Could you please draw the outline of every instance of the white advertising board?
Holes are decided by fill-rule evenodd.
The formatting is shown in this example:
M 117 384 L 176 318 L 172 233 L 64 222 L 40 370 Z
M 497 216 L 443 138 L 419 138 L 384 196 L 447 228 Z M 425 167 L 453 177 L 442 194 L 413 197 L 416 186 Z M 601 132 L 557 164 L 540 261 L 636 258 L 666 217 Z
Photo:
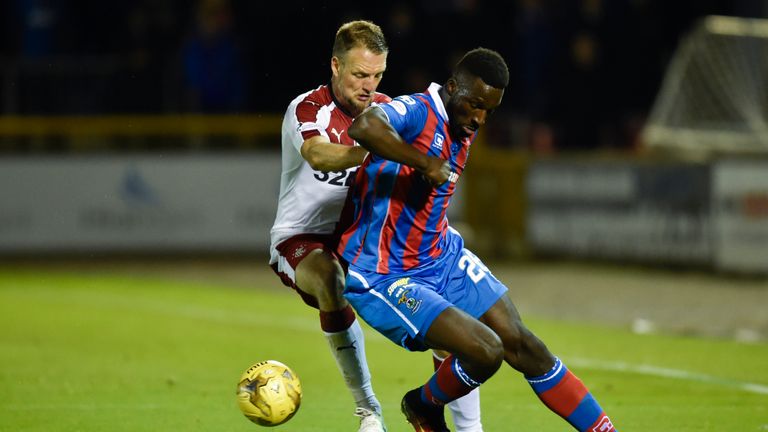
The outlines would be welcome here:
M 275 217 L 280 177 L 280 155 L 276 153 L 239 155 L 141 155 L 56 157 L 0 157 L 0 252 L 71 251 L 266 251 L 269 244 L 269 230 Z
M 532 165 L 527 178 L 528 212 L 528 240 L 535 251 L 576 256 L 663 263 L 670 262 L 685 264 L 710 264 L 712 253 L 709 202 L 709 168 L 701 165 L 647 165 L 629 162 L 569 161 L 540 161 Z
M 243 252 L 268 253 L 269 233 L 275 217 L 279 192 L 281 162 L 279 152 L 267 152 L 259 154 L 223 155 L 147 155 L 40 157 L 0 157 L 0 253 L 104 252 Z M 456 199 L 449 212 L 451 222 L 461 221 L 461 193 L 458 189 Z
M 713 198 L 712 202 L 715 227 L 716 252 L 715 263 L 720 270 L 753 273 L 768 273 L 768 160 L 722 160 L 715 164 L 713 172 Z

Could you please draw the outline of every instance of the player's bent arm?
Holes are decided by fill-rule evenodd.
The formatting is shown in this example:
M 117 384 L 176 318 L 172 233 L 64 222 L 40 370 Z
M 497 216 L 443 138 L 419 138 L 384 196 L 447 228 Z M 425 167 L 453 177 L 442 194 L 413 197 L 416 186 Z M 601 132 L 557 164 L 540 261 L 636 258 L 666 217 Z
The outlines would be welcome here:
M 366 111 L 355 119 L 349 129 L 348 134 L 367 150 L 384 158 L 393 161 L 409 166 L 424 174 L 431 183 L 439 185 L 447 181 L 450 171 L 450 167 L 447 161 L 423 154 L 404 141 L 394 128 L 388 122 L 382 110 L 373 108 Z
M 350 146 L 339 144 L 329 142 L 327 138 L 322 136 L 314 136 L 303 142 L 301 149 L 301 155 L 309 164 L 314 170 L 325 171 L 338 171 L 353 167 L 359 166 L 369 151 L 359 146 Z

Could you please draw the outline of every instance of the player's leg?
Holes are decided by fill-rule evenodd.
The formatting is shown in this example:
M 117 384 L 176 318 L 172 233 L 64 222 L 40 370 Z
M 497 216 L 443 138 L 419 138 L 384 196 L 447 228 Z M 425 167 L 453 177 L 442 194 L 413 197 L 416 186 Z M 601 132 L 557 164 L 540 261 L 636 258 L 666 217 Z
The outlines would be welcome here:
M 431 269 L 425 270 L 425 274 L 412 274 L 408 276 L 382 275 L 350 267 L 345 295 L 362 318 L 374 328 L 392 341 L 410 350 L 425 350 L 430 347 L 455 353 L 448 357 L 426 383 L 408 392 L 403 399 L 402 408 L 408 420 L 416 430 L 437 431 L 446 430 L 443 410 L 445 404 L 469 393 L 498 369 L 503 361 L 503 347 L 499 338 L 490 328 L 471 316 L 455 307 L 438 293 L 431 282 L 441 279 L 430 276 Z
M 332 251 L 320 240 L 303 238 L 299 241 L 281 243 L 280 252 L 283 266 L 289 265 L 293 271 L 292 280 L 295 288 L 307 303 L 319 309 L 320 324 L 338 367 L 356 403 L 356 415 L 361 417 L 359 432 L 381 432 L 386 430 L 383 424 L 381 406 L 372 390 L 371 375 L 367 364 L 363 331 L 352 308 L 343 296 L 344 280 L 344 271 Z
M 486 334 L 493 331 L 476 319 L 494 305 L 498 299 L 506 293 L 507 289 L 490 274 L 485 266 L 470 252 L 463 248 L 460 237 L 456 236 L 443 256 L 444 262 L 435 278 L 443 284 L 439 289 L 442 300 L 455 306 L 435 318 L 426 334 L 425 343 L 432 347 L 452 353 L 442 363 L 428 383 L 423 388 L 423 403 L 435 406 L 452 402 L 471 393 L 497 370 L 487 365 L 495 365 L 493 355 L 489 355 L 489 350 L 495 353 L 501 340 Z M 426 407 L 422 410 L 430 412 Z
M 477 317 L 500 337 L 504 346 L 504 359 L 512 366 L 524 374 L 535 391 L 550 409 L 567 419 L 576 429 L 603 432 L 615 431 L 610 421 L 583 384 L 552 355 L 542 341 L 534 335 L 523 325 L 518 312 L 507 294 L 507 289 L 488 269 L 479 258 L 464 248 L 452 269 L 444 295 L 461 309 Z M 460 271 L 466 272 L 466 277 L 461 277 Z
M 317 299 L 320 313 L 321 326 L 347 386 L 353 395 L 357 408 L 381 414 L 381 407 L 373 392 L 370 373 L 367 364 L 363 331 L 352 308 L 343 296 L 344 281 L 345 277 L 342 267 L 334 255 L 323 249 L 314 249 L 296 267 L 296 278 L 297 286 Z M 365 418 L 365 412 L 358 410 L 358 414 Z
M 482 383 L 496 372 L 503 361 L 503 347 L 500 340 L 491 329 L 466 313 L 455 307 L 448 307 L 436 317 L 427 330 L 424 341 L 427 346 L 451 352 L 432 376 L 425 384 L 406 393 L 402 402 L 402 410 L 416 431 L 448 431 L 444 421 L 443 406 L 476 390 Z
M 615 432 L 611 421 L 580 379 L 567 369 L 565 365 L 549 351 L 543 342 L 524 325 L 516 308 L 508 296 L 504 296 L 482 316 L 481 320 L 495 331 L 503 341 L 505 361 L 511 366 L 524 374 L 526 379 L 544 404 L 567 421 L 578 431 Z
M 447 404 L 452 416 L 454 424 L 456 428 L 456 432 L 483 432 L 481 420 L 480 395 L 480 389 L 476 388 L 466 395 Z M 444 361 L 451 354 L 447 351 L 433 350 L 433 360 L 435 372 L 437 371 Z

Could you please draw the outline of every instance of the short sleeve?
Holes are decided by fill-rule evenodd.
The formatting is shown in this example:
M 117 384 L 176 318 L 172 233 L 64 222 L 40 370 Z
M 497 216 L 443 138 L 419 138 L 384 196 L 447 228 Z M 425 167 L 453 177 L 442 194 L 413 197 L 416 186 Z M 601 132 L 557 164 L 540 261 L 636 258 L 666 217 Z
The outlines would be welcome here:
M 423 127 L 427 117 L 427 108 L 423 101 L 418 98 L 406 95 L 397 97 L 388 103 L 378 105 L 379 108 L 383 110 L 389 122 L 392 126 L 406 141 L 410 141 L 411 137 L 418 135 Z

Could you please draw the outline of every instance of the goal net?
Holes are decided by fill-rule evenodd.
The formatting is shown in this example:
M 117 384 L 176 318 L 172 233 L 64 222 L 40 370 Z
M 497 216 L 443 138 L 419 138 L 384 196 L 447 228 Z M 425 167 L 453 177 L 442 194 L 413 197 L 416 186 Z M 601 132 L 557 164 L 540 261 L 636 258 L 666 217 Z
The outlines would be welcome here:
M 768 20 L 718 16 L 709 16 L 702 19 L 682 40 L 671 61 L 643 132 L 644 140 L 651 149 L 662 149 L 693 154 L 710 155 L 714 153 L 751 153 L 768 154 Z

